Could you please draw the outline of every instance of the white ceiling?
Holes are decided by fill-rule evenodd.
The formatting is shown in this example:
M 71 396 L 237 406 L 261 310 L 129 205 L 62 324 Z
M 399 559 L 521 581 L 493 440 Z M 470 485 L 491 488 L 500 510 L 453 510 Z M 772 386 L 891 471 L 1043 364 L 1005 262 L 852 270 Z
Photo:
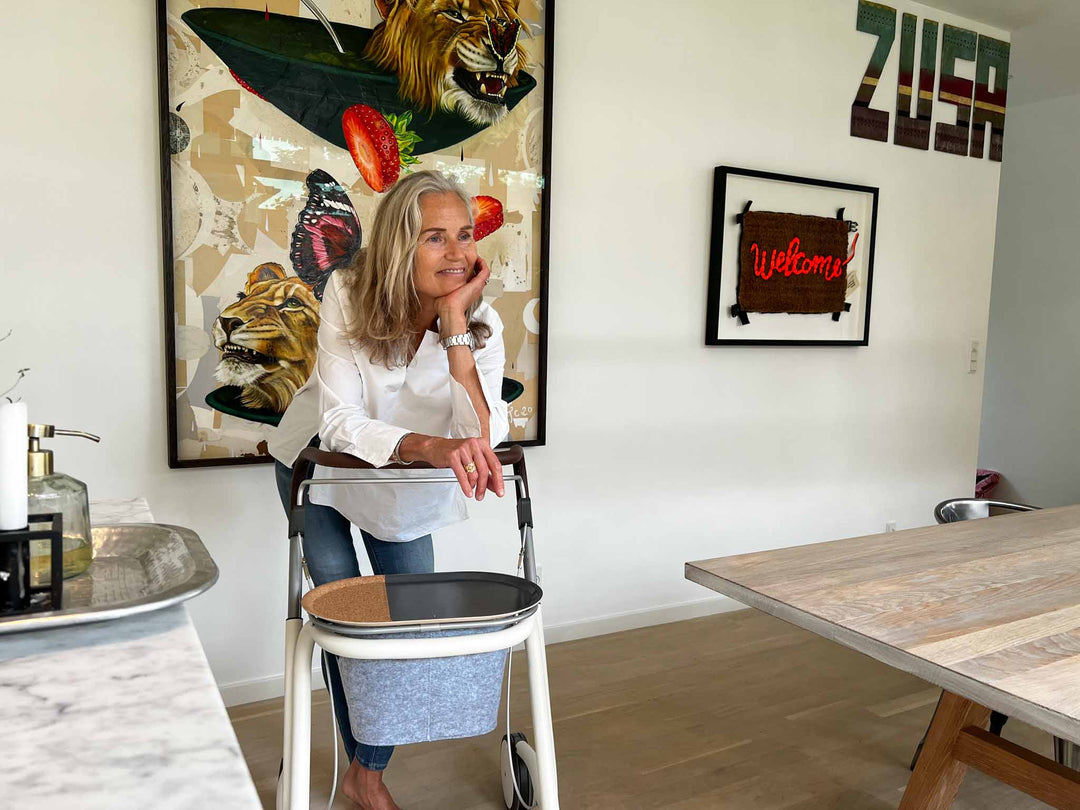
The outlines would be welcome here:
M 1009 104 L 1033 102 L 1080 93 L 1080 49 L 1076 46 L 1080 38 L 1080 0 L 1050 0 L 1034 22 L 1014 31 L 1011 38 L 1013 44 L 1010 65 Z
M 923 0 L 930 6 L 999 28 L 1012 31 L 1037 21 L 1053 3 L 1053 0 Z

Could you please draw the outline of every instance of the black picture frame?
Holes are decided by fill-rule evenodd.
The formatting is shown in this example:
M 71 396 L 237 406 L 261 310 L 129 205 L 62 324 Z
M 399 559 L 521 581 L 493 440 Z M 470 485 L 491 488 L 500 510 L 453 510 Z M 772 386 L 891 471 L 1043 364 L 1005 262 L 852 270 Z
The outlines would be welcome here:
M 869 341 L 879 188 L 871 186 L 727 166 L 717 166 L 714 171 L 712 220 L 709 260 L 709 274 L 706 301 L 705 345 L 713 346 L 869 346 Z M 738 267 L 724 268 L 725 230 L 732 224 L 728 220 L 730 210 L 728 197 L 729 181 L 733 177 L 747 178 L 854 192 L 871 196 L 871 213 L 861 336 L 857 339 L 805 339 L 754 337 L 737 338 L 720 336 L 724 320 L 737 321 L 730 313 L 731 301 L 723 300 L 722 285 L 726 273 L 738 273 Z M 815 317 L 822 316 L 784 315 L 785 318 Z
M 173 193 L 169 143 L 171 113 L 168 58 L 168 0 L 156 0 L 156 13 L 158 76 L 158 131 L 162 235 L 162 259 L 164 286 L 164 355 L 166 389 L 167 460 L 170 469 L 230 466 L 273 463 L 274 459 L 270 455 L 234 456 L 226 458 L 181 459 L 179 453 L 178 417 L 175 402 L 178 388 L 175 351 L 177 334 L 175 318 L 174 233 L 172 210 Z M 541 446 L 546 444 L 548 325 L 551 196 L 552 129 L 554 65 L 555 0 L 546 0 L 544 7 L 544 59 L 542 177 L 539 247 L 540 251 L 540 278 L 537 320 L 540 328 L 537 356 L 537 417 L 535 438 L 506 442 L 502 445 Z

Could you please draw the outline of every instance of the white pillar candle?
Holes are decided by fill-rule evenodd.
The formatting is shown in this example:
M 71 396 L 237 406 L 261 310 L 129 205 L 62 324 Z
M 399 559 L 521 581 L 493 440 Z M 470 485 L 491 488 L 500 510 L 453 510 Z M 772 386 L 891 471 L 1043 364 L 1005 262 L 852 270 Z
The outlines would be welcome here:
M 27 409 L 25 401 L 12 403 L 0 398 L 0 530 L 14 530 L 26 528 L 28 520 L 28 476 L 27 463 L 28 431 Z

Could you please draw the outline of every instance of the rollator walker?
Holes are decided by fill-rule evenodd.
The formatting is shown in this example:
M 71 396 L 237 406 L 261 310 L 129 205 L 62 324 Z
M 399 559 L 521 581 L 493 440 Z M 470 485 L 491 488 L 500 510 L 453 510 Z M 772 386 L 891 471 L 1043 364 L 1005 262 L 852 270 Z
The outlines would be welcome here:
M 501 464 L 514 470 L 502 480 L 514 482 L 520 538 L 519 568 L 523 568 L 524 578 L 491 573 L 392 575 L 344 580 L 309 591 L 303 600 L 309 619 L 302 619 L 302 580 L 308 574 L 303 556 L 304 496 L 314 486 L 381 486 L 458 483 L 456 477 L 443 475 L 402 478 L 313 478 L 315 464 L 328 468 L 371 470 L 373 466 L 354 456 L 306 448 L 294 462 L 289 515 L 289 593 L 285 640 L 284 752 L 277 799 L 278 810 L 309 810 L 312 657 L 315 645 L 341 658 L 377 661 L 446 658 L 507 650 L 524 641 L 527 657 L 535 749 L 522 734 L 508 732 L 501 740 L 502 792 L 507 810 L 559 810 L 558 787 L 539 589 L 533 549 L 532 516 L 523 448 L 513 446 L 495 452 Z M 348 608 L 349 595 L 324 598 L 329 589 L 338 586 L 358 589 Z M 380 470 L 432 468 L 418 464 L 383 466 Z M 465 635 L 445 635 L 460 630 Z

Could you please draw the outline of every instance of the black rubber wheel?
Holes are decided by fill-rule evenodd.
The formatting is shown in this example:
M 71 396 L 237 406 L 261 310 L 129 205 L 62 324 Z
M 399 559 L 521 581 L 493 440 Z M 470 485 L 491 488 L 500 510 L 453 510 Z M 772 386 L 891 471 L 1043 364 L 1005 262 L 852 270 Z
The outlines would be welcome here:
M 527 742 L 526 735 L 519 733 L 511 733 L 510 738 L 510 759 L 512 763 L 514 776 L 517 783 L 517 790 L 521 798 L 515 793 L 511 804 L 507 806 L 508 810 L 528 810 L 534 803 L 533 787 L 531 777 L 526 762 L 515 752 L 518 742 Z M 502 738 L 502 746 L 506 747 L 507 738 L 504 734 Z

